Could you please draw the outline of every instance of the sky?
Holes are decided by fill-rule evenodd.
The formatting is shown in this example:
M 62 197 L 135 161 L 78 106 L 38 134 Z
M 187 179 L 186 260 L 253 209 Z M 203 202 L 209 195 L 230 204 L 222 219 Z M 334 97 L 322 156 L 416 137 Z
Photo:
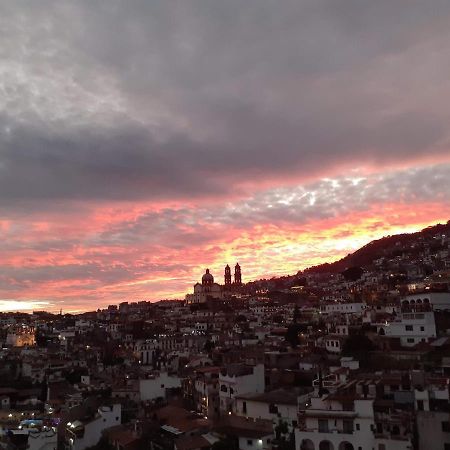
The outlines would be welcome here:
M 208 266 L 218 282 L 223 282 L 223 266 L 241 264 L 244 281 L 293 273 L 315 264 L 339 259 L 373 239 L 396 233 L 413 231 L 450 218 L 450 2 L 445 0 L 168 0 L 29 1 L 9 0 L 0 3 L 0 310 L 45 310 L 85 311 L 124 301 L 183 298 Z

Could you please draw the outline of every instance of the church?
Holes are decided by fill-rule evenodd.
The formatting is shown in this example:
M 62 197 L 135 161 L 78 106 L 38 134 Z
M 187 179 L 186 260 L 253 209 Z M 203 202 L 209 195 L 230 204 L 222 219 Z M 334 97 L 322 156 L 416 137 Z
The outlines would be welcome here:
M 208 299 L 217 299 L 222 300 L 228 298 L 236 287 L 240 287 L 242 284 L 241 267 L 237 262 L 234 272 L 234 281 L 232 282 L 231 268 L 228 264 L 225 268 L 224 275 L 224 286 L 214 282 L 214 277 L 207 268 L 205 273 L 202 277 L 201 283 L 197 282 L 194 286 L 194 292 L 191 294 L 186 294 L 185 301 L 186 299 L 186 304 L 197 304 L 206 303 Z

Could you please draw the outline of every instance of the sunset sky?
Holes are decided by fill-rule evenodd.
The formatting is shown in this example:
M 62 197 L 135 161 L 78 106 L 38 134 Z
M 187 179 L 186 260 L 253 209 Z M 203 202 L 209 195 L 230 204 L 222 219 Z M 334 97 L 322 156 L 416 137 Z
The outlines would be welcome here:
M 207 267 L 221 284 L 225 264 L 241 263 L 244 282 L 263 277 L 294 273 L 313 264 L 336 260 L 373 239 L 396 233 L 413 231 L 450 219 L 450 0 L 187 0 L 23 1 L 0 2 L 0 310 L 39 309 L 73 311 L 91 310 L 122 301 L 183 298 Z

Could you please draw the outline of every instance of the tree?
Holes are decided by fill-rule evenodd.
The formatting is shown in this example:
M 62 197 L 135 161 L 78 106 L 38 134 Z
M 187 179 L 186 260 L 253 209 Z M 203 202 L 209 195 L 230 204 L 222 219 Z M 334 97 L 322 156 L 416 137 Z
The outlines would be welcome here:
M 210 353 L 215 347 L 215 343 L 210 340 L 209 340 L 205 342 L 204 347 L 205 352 Z
M 96 445 L 89 447 L 86 448 L 86 450 L 114 450 L 114 448 L 108 441 L 106 437 L 102 436 L 98 443 Z
M 342 353 L 343 356 L 350 356 L 358 360 L 359 360 L 361 366 L 365 366 L 367 364 L 369 357 L 369 352 L 375 349 L 373 342 L 364 334 L 356 334 L 348 337 L 343 346 Z
M 342 272 L 342 274 L 347 281 L 355 281 L 359 280 L 364 272 L 364 270 L 360 267 L 350 267 L 348 268 Z
M 294 348 L 298 346 L 300 342 L 299 338 L 299 334 L 301 330 L 300 326 L 298 324 L 292 323 L 294 324 L 289 325 L 285 337 L 286 341 L 290 343 L 290 345 Z
M 300 309 L 299 311 L 298 305 L 295 305 L 293 317 L 293 322 L 296 324 L 301 317 Z
M 212 445 L 211 450 L 239 450 L 238 440 L 237 437 L 235 437 L 227 436 L 227 437 L 220 440 L 216 442 Z
M 280 420 L 278 424 L 274 429 L 277 443 L 277 448 L 280 450 L 295 450 L 295 438 L 293 432 L 289 433 L 289 428 L 287 422 Z

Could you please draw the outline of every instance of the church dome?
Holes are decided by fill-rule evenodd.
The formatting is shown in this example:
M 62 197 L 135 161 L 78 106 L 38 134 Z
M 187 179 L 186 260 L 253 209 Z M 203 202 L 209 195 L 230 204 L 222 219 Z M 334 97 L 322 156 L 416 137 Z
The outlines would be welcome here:
M 214 282 L 214 278 L 210 272 L 209 273 L 209 269 L 206 269 L 206 273 L 202 276 L 202 284 L 213 284 Z

